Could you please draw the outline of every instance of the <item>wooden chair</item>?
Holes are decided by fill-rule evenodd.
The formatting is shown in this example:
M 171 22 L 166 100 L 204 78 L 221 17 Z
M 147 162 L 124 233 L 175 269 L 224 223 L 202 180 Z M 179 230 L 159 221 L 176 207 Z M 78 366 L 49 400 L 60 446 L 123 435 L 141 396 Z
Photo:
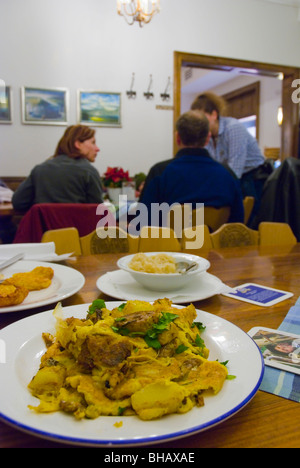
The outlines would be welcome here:
M 59 229 L 49 230 L 44 233 L 42 237 L 41 242 L 45 243 L 50 242 L 55 242 L 55 252 L 59 255 L 67 253 L 72 253 L 75 255 L 81 255 L 81 249 L 79 235 L 78 231 L 74 226 L 69 228 L 63 228 Z
M 248 196 L 243 199 L 244 211 L 244 224 L 247 224 L 249 220 L 252 213 L 255 201 L 255 198 L 253 197 Z
M 212 244 L 211 237 L 208 226 L 204 225 L 203 226 L 199 226 L 187 228 L 183 230 L 181 244 L 182 249 L 188 253 L 195 255 L 203 256 L 207 251 L 211 250 L 213 246 Z
M 80 238 L 80 242 L 82 255 L 98 254 L 113 253 L 127 253 L 129 254 L 138 252 L 138 247 L 139 239 L 130 235 L 119 227 L 109 226 L 111 227 L 104 227 L 98 228 L 86 236 Z
M 194 210 L 190 209 L 188 204 L 184 205 L 174 204 L 168 216 L 168 226 L 175 231 L 177 237 L 181 237 L 183 229 L 203 225 L 207 225 L 211 233 L 219 228 L 219 227 L 228 222 L 230 215 L 230 207 L 225 206 L 225 207 L 216 208 L 211 206 L 205 206 Z
M 297 239 L 294 234 L 291 228 L 288 224 L 284 223 L 268 222 L 261 222 L 259 225 L 258 230 L 260 238 L 260 245 L 265 246 L 288 245 L 297 245 Z
M 204 206 L 204 223 L 209 229 L 211 233 L 215 231 L 224 224 L 227 223 L 230 216 L 230 207 L 225 206 L 223 207 L 217 208 L 209 206 Z M 196 219 L 201 219 L 201 212 L 202 208 L 197 210 L 193 210 L 192 217 L 192 225 L 195 226 L 198 224 Z
M 252 245 L 258 245 L 259 235 L 258 231 L 253 230 L 249 228 L 245 225 L 241 223 L 230 223 L 222 226 L 215 232 L 211 234 L 211 239 L 213 247 L 215 248 L 234 247 Z
M 181 251 L 181 246 L 180 242 L 175 233 L 172 229 L 165 227 L 144 226 L 141 230 L 140 234 L 139 243 L 139 252 L 160 252 L 164 251 L 173 252 L 177 252 Z

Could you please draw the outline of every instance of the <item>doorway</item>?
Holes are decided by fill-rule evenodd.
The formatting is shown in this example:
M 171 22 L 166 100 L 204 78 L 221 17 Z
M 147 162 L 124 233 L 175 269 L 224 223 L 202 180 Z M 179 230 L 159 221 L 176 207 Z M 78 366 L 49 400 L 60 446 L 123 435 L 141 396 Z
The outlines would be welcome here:
M 222 72 L 227 72 L 236 69 L 244 70 L 244 72 L 256 76 L 267 76 L 280 77 L 282 84 L 282 91 L 281 102 L 284 117 L 281 128 L 281 161 L 290 156 L 297 157 L 298 153 L 299 115 L 299 105 L 292 102 L 292 93 L 295 91 L 291 84 L 300 77 L 300 69 L 295 67 L 289 67 L 227 58 L 194 54 L 175 51 L 174 54 L 174 126 L 182 111 L 181 95 L 182 93 L 182 71 L 183 67 L 211 70 L 218 70 Z M 177 151 L 176 140 L 174 138 L 174 155 Z

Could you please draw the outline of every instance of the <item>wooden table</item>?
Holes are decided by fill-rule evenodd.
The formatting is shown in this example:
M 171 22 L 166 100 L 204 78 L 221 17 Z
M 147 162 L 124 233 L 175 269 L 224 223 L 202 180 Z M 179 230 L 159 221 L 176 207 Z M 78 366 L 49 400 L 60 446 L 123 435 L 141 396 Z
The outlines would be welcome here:
M 300 295 L 300 244 L 292 248 L 282 248 L 278 247 L 270 249 L 255 247 L 249 247 L 211 251 L 207 255 L 212 267 L 209 271 L 230 286 L 236 286 L 245 282 L 255 282 L 294 293 L 294 297 L 267 309 L 221 296 L 217 296 L 195 303 L 196 307 L 224 318 L 247 332 L 253 327 L 258 325 L 273 328 L 279 327 L 289 310 L 295 303 Z M 181 448 L 192 450 L 198 448 L 300 448 L 300 407 L 298 403 L 260 391 L 244 409 L 225 422 L 205 432 L 184 439 L 150 447 L 152 451 L 165 448 L 171 452 Z M 83 273 L 86 278 L 86 284 L 79 293 L 64 301 L 65 306 L 91 302 L 98 297 L 108 300 L 114 300 L 100 293 L 96 287 L 96 279 L 106 272 L 116 270 L 116 262 L 120 255 L 108 254 L 84 257 L 80 257 L 76 260 L 69 259 L 65 263 Z M 44 448 L 71 447 L 31 436 L 0 422 L 0 448 Z M 44 310 L 48 311 L 49 307 L 10 314 L 0 314 L 0 328 L 29 315 Z M 126 453 L 131 453 L 129 448 Z
M 0 218 L 3 217 L 10 217 L 14 215 L 15 213 L 13 206 L 11 203 L 0 203 Z

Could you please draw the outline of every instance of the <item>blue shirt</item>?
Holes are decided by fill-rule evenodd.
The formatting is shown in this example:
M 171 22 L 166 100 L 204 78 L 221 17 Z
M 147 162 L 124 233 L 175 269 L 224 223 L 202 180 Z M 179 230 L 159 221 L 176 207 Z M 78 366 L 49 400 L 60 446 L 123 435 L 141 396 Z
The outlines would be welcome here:
M 207 146 L 207 149 L 212 157 L 217 161 L 221 163 L 226 163 L 234 171 L 238 178 L 240 178 L 246 173 L 258 167 L 263 164 L 265 160 L 258 145 L 257 140 L 250 135 L 245 126 L 236 119 L 229 117 L 220 117 L 219 122 L 219 130 L 216 147 L 212 138 L 211 138 Z
M 184 204 L 189 203 L 195 207 L 196 203 L 204 203 L 204 205 L 215 207 L 230 206 L 231 209 L 230 222 L 244 222 L 244 212 L 242 195 L 239 180 L 235 179 L 226 168 L 211 158 L 207 150 L 199 148 L 186 148 L 179 151 L 174 159 L 168 164 L 161 174 L 154 177 L 149 183 L 145 189 L 141 197 L 140 202 L 146 205 L 149 213 L 151 213 L 151 203 L 167 203 L 170 205 L 176 203 Z

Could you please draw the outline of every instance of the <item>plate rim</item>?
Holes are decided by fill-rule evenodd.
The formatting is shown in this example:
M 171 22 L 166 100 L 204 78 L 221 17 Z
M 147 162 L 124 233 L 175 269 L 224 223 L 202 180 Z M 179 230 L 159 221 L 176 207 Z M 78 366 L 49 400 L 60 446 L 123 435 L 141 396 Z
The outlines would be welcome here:
M 141 447 L 147 445 L 152 445 L 182 439 L 203 432 L 216 426 L 226 421 L 243 409 L 254 397 L 258 391 L 264 375 L 265 365 L 262 355 L 257 345 L 249 335 L 236 325 L 221 317 L 215 316 L 218 320 L 226 322 L 246 336 L 253 344 L 260 359 L 260 369 L 257 381 L 249 394 L 239 403 L 225 413 L 223 413 L 213 419 L 198 425 L 173 432 L 153 436 L 149 436 L 131 439 L 104 439 L 100 438 L 96 439 L 82 438 L 64 435 L 38 429 L 16 420 L 11 417 L 6 415 L 0 410 L 0 420 L 13 427 L 30 435 L 33 435 L 43 439 L 66 444 L 90 447 L 110 447 L 114 448 L 123 447 Z M 24 321 L 32 319 L 36 316 L 41 316 L 41 314 L 35 314 L 12 323 L 0 330 L 0 337 L 2 332 Z M 87 303 L 64 307 L 63 310 L 78 309 L 82 309 L 91 303 Z M 204 313 L 214 318 L 214 314 L 196 308 L 197 313 Z M 121 301 L 107 301 L 106 304 L 114 304 L 114 308 Z M 53 314 L 53 310 L 49 310 L 41 313 L 45 315 Z M 184 308 L 184 306 L 177 304 L 173 304 L 175 307 Z M 12 363 L 14 366 L 15 359 Z
M 78 285 L 78 286 L 62 296 L 52 298 L 50 297 L 45 299 L 41 301 L 25 304 L 22 303 L 18 305 L 14 306 L 4 307 L 0 307 L 0 314 L 5 313 L 12 313 L 25 311 L 29 309 L 35 309 L 39 307 L 43 307 L 68 298 L 80 291 L 85 284 L 85 278 L 83 274 L 77 270 L 71 267 L 64 265 L 48 262 L 40 262 L 33 260 L 21 260 L 17 263 L 31 263 L 33 268 L 36 266 L 41 266 L 55 268 L 59 270 L 63 270 L 66 269 L 71 271 L 78 276 L 78 281 L 80 280 L 80 286 L 78 282 Z
M 129 273 L 123 270 L 117 269 L 119 270 L 110 271 L 105 273 L 97 278 L 96 285 L 100 292 L 114 298 L 118 300 L 135 300 L 132 298 L 122 298 L 120 294 L 117 296 L 102 290 L 99 285 L 100 280 L 108 275 L 116 273 L 120 273 L 128 275 L 128 279 L 132 280 L 133 283 L 135 283 L 142 288 L 143 286 L 136 283 Z M 203 297 L 197 298 L 193 297 L 188 299 L 188 295 L 180 294 L 176 295 L 176 304 L 180 305 L 185 304 L 189 302 L 197 302 L 205 300 L 218 294 L 223 294 L 223 292 L 217 292 L 211 295 Z M 200 275 L 209 275 L 209 277 L 213 278 L 219 282 L 219 283 L 224 285 L 224 287 L 226 286 L 221 279 L 205 270 L 204 272 L 198 274 Z M 143 293 L 146 297 L 146 288 L 144 288 Z M 187 298 L 178 300 L 178 297 L 182 297 L 180 296 Z M 168 294 L 161 292 L 157 292 L 157 294 Z M 156 291 L 148 291 L 153 293 Z M 149 299 L 150 301 L 153 299 Z M 147 301 L 148 299 L 145 299 Z

